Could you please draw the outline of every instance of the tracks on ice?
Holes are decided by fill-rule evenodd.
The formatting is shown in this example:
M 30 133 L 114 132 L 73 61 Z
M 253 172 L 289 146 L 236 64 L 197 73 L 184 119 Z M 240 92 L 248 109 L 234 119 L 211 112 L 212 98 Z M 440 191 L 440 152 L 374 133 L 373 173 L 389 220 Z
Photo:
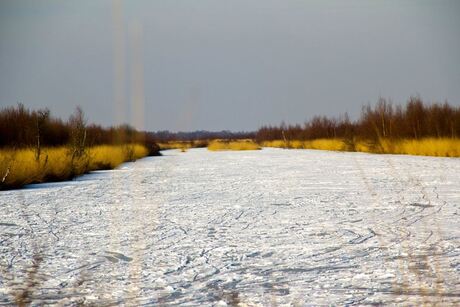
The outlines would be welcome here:
M 99 172 L 65 183 L 43 185 L 23 190 L 0 193 L 0 264 L 2 277 L 0 281 L 0 304 L 10 304 L 34 269 L 37 286 L 30 296 L 37 303 L 73 302 L 77 303 L 193 305 L 212 305 L 219 301 L 267 304 L 309 303 L 314 304 L 408 304 L 439 303 L 453 305 L 460 303 L 460 182 L 460 161 L 456 159 L 289 150 L 266 149 L 255 152 L 213 152 L 194 150 L 184 153 L 169 151 L 166 156 L 125 164 L 119 170 Z

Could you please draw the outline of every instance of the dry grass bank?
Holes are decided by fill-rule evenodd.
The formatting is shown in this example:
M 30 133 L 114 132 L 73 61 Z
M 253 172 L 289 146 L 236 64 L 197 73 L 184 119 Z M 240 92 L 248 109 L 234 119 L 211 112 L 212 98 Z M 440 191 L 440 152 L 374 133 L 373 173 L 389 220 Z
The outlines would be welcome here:
M 209 144 L 207 148 L 212 151 L 217 151 L 232 150 L 236 151 L 243 150 L 258 150 L 262 148 L 258 145 L 258 144 L 251 140 L 242 140 L 232 141 L 218 140 L 214 140 L 209 143 Z
M 315 140 L 301 141 L 297 140 L 287 141 L 279 140 L 269 141 L 265 141 L 261 143 L 262 147 L 273 147 L 277 148 L 298 149 L 312 149 L 325 150 L 342 151 L 346 150 L 345 144 L 342 140 L 338 139 L 317 139 Z
M 426 138 L 418 140 L 409 139 L 393 142 L 385 141 L 381 142 L 383 149 L 383 153 L 405 154 L 416 155 L 428 156 L 449 157 L 460 157 L 460 139 L 442 138 Z
M 40 157 L 37 161 L 34 149 L 9 150 L 5 149 L 0 150 L 0 189 L 17 188 L 30 183 L 36 183 L 67 180 L 90 171 L 104 169 L 112 169 L 124 162 L 131 161 L 147 156 L 148 150 L 144 145 L 101 145 L 88 148 L 82 156 L 72 158 L 72 155 L 68 147 L 46 148 L 42 149 Z
M 267 141 L 260 143 L 264 147 L 286 148 L 293 149 L 314 149 L 340 151 L 353 151 L 373 153 L 401 154 L 429 156 L 446 157 L 460 157 L 460 139 L 444 138 L 425 138 L 423 139 L 408 139 L 396 140 L 382 139 L 376 142 L 363 140 L 357 141 L 348 141 L 340 139 L 321 139 L 306 141 L 289 141 L 285 142 L 282 140 Z
M 176 141 L 162 142 L 158 143 L 160 150 L 163 150 L 178 149 L 182 151 L 186 151 L 191 148 L 200 148 L 207 147 L 208 145 L 208 141 L 204 140 L 198 140 L 196 141 Z

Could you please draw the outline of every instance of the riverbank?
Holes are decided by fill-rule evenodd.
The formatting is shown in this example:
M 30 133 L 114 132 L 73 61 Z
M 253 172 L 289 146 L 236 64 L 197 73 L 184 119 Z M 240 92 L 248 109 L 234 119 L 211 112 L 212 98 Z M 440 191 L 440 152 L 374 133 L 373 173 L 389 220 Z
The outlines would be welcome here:
M 329 139 L 320 139 L 303 141 L 297 140 L 286 141 L 282 140 L 265 141 L 260 143 L 262 147 L 267 147 L 293 149 L 316 149 L 321 150 L 344 151 L 360 152 L 384 154 L 398 154 L 441 157 L 460 157 L 460 139 L 454 138 L 424 138 L 422 139 L 404 139 L 398 140 L 382 139 L 377 141 L 365 140 Z
M 112 169 L 124 162 L 137 160 L 148 155 L 148 150 L 144 145 L 136 144 L 126 144 L 124 145 L 101 145 L 86 148 L 82 153 L 76 155 L 67 147 L 54 147 L 43 148 L 38 156 L 36 150 L 32 148 L 15 150 L 5 149 L 0 149 L 0 190 L 12 189 L 19 188 L 27 184 L 70 180 L 71 179 L 91 171 L 100 170 Z
M 259 150 L 262 148 L 257 143 L 252 140 L 248 139 L 243 139 L 245 140 L 235 140 L 231 141 L 225 140 L 214 140 L 210 141 L 208 146 L 208 150 L 213 151 L 228 151 L 255 150 Z

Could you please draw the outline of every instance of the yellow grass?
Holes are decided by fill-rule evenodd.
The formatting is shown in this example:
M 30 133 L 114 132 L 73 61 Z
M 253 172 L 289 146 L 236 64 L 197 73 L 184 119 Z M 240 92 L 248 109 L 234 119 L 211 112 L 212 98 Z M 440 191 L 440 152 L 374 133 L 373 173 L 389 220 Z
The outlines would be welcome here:
M 287 148 L 292 149 L 314 149 L 323 150 L 344 151 L 346 148 L 345 143 L 339 139 L 318 139 L 314 140 L 303 141 L 295 140 L 285 142 L 281 140 L 268 141 L 262 142 L 262 146 L 265 147 Z
M 263 141 L 261 144 L 262 147 L 266 147 L 283 148 L 289 148 L 288 143 L 287 143 L 282 140 L 275 140 L 271 141 Z M 301 142 L 300 140 L 299 142 Z
M 343 141 L 338 139 L 316 139 L 318 140 L 307 141 L 307 147 L 313 149 L 327 150 L 336 151 L 344 151 L 345 149 L 345 145 Z
M 258 145 L 258 144 L 251 140 L 226 141 L 222 140 L 214 140 L 210 142 L 208 146 L 208 150 L 214 151 L 233 150 L 237 151 L 242 150 L 258 150 L 262 148 Z
M 364 140 L 354 141 L 351 149 L 344 140 L 338 139 L 320 139 L 308 141 L 290 141 L 286 142 L 279 140 L 262 142 L 262 147 L 290 148 L 299 149 L 314 149 L 340 151 L 353 151 L 373 153 L 402 154 L 430 156 L 447 157 L 460 157 L 460 139 L 440 138 L 426 138 L 417 140 L 413 139 L 394 140 L 382 139 L 377 142 L 373 142 L 368 140 Z
M 402 154 L 419 155 L 428 156 L 451 157 L 460 157 L 460 139 L 438 138 L 425 138 L 427 139 L 415 140 L 402 140 L 398 142 L 391 144 L 387 144 L 383 143 L 384 151 L 389 153 Z
M 160 150 L 177 149 L 186 150 L 189 148 L 191 148 L 191 144 L 190 142 L 172 141 L 170 142 L 157 143 L 159 144 Z
M 140 145 L 104 145 L 89 148 L 86 153 L 81 157 L 72 159 L 72 155 L 68 148 L 64 147 L 54 148 L 43 148 L 41 154 L 39 161 L 36 161 L 34 149 L 8 150 L 6 149 L 0 150 L 0 188 L 19 187 L 26 184 L 53 181 L 66 180 L 93 170 L 104 169 L 111 169 L 126 161 L 134 160 L 146 156 L 148 152 L 144 146 Z
M 376 149 L 376 144 L 373 143 L 369 141 L 361 140 L 359 141 L 355 141 L 354 144 L 354 150 L 358 152 L 375 153 L 379 152 Z
M 136 144 L 137 145 L 124 145 L 120 146 L 104 145 L 94 147 L 89 149 L 90 163 L 90 170 L 103 169 L 110 169 L 114 168 L 122 163 L 126 161 L 131 161 L 147 156 L 148 152 L 144 146 Z

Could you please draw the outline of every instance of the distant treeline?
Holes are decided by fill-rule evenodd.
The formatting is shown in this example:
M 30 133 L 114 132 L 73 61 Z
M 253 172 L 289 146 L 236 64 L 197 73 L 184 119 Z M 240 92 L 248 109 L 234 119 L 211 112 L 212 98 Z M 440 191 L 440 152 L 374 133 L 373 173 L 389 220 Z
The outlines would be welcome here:
M 420 97 L 410 97 L 405 106 L 395 105 L 389 100 L 380 98 L 374 107 L 368 105 L 363 107 L 360 118 L 352 122 L 346 114 L 338 118 L 316 117 L 302 125 L 288 125 L 282 124 L 278 126 L 263 126 L 256 133 L 256 141 L 287 140 L 307 140 L 331 138 L 377 140 L 382 138 L 395 139 L 417 139 L 430 137 L 441 138 L 460 138 L 460 107 L 451 106 L 447 103 L 441 103 L 425 104 Z
M 181 141 L 188 141 L 207 140 L 224 139 L 228 140 L 235 139 L 254 139 L 256 132 L 236 132 L 226 131 L 214 132 L 199 130 L 200 131 L 188 132 L 181 132 L 173 133 L 175 132 L 166 131 L 150 132 L 149 135 L 158 142 Z
M 54 147 L 67 145 L 77 140 L 84 143 L 79 145 L 89 146 L 104 145 L 114 145 L 134 143 L 145 145 L 151 155 L 158 154 L 159 148 L 152 136 L 148 133 L 138 131 L 128 125 L 107 128 L 94 124 L 87 124 L 82 109 L 78 107 L 67 121 L 52 116 L 50 110 L 46 109 L 34 110 L 27 109 L 21 103 L 16 106 L 4 108 L 0 110 L 0 148 L 9 148 L 14 149 L 36 147 Z

